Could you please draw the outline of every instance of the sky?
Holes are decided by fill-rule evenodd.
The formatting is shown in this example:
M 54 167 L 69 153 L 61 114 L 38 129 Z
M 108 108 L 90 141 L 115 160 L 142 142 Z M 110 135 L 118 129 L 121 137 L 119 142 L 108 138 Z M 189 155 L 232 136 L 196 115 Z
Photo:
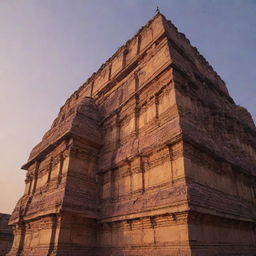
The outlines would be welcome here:
M 124 43 L 135 34 L 137 30 L 155 15 L 156 6 L 158 5 L 162 13 L 176 25 L 179 31 L 183 32 L 190 41 L 209 62 L 226 83 L 230 93 L 236 103 L 247 108 L 256 121 L 256 30 L 256 0 L 126 0 L 0 0 L 0 159 L 0 212 L 11 213 L 18 199 L 23 195 L 24 187 L 25 171 L 20 169 L 21 165 L 25 163 L 32 148 L 40 141 L 42 136 L 48 129 L 66 99 Z

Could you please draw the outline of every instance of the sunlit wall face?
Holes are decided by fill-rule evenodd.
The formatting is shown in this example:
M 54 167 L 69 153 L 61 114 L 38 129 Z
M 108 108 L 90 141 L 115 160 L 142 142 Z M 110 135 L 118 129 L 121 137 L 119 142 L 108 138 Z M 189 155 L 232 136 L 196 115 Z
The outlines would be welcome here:
M 0 5 L 0 144 L 0 212 L 10 213 L 16 202 L 23 192 L 25 173 L 19 168 L 27 159 L 31 149 L 41 138 L 43 134 L 49 127 L 57 112 L 68 96 L 82 84 L 89 75 L 93 72 L 142 26 L 154 15 L 156 7 L 156 1 L 152 0 L 93 0 L 89 1 L 81 0 L 43 0 L 1 0 Z M 237 0 L 229 1 L 217 0 L 213 1 L 197 0 L 158 0 L 157 2 L 163 14 L 173 22 L 190 40 L 193 45 L 197 47 L 219 74 L 226 82 L 231 95 L 239 105 L 246 106 L 256 120 L 255 91 L 256 74 L 255 70 L 256 62 L 255 50 L 256 40 L 255 28 L 256 24 L 256 1 L 249 1 Z

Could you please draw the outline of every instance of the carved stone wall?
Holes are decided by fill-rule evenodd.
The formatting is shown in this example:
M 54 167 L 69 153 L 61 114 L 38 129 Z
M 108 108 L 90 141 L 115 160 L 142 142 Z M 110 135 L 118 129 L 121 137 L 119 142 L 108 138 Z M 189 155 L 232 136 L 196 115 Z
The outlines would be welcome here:
M 10 255 L 59 255 L 126 256 L 143 255 L 241 255 L 253 256 L 256 249 L 255 215 L 256 192 L 255 188 L 256 160 L 256 129 L 249 113 L 244 109 L 234 103 L 221 79 L 207 62 L 189 42 L 164 16 L 158 13 L 151 21 L 138 31 L 136 35 L 123 46 L 69 98 L 61 109 L 51 128 L 44 136 L 42 140 L 32 151 L 28 161 L 23 167 L 27 172 L 26 187 L 24 195 L 17 204 L 10 221 L 15 233 L 15 238 Z
M 256 250 L 256 203 L 255 199 L 256 179 L 256 130 L 252 119 L 247 110 L 235 104 L 220 78 L 203 62 L 195 58 L 194 49 L 189 46 L 189 42 L 175 30 L 173 26 L 168 26 L 167 33 L 170 43 L 170 50 L 173 62 L 173 73 L 176 92 L 176 99 L 180 120 L 180 125 L 183 134 L 184 152 L 184 164 L 186 180 L 188 191 L 188 202 L 190 210 L 189 233 L 191 249 L 194 255 L 253 255 Z

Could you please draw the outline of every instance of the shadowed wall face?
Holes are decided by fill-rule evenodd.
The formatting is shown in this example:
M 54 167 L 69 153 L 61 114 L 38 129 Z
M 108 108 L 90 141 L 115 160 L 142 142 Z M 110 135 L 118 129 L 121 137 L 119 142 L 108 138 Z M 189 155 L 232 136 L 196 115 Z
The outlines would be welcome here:
M 174 25 L 159 13 L 123 46 L 69 98 L 61 109 L 51 128 L 44 136 L 41 142 L 32 150 L 28 162 L 23 166 L 28 172 L 26 191 L 14 210 L 10 222 L 16 229 L 16 239 L 8 256 L 25 253 L 27 255 L 98 255 L 102 256 L 119 255 L 210 255 L 228 255 L 232 254 L 252 256 L 255 250 L 255 193 L 255 139 L 256 129 L 250 116 L 245 109 L 234 104 L 223 81 L 207 62 L 189 42 L 183 34 L 179 33 Z M 247 242 L 234 238 L 240 231 L 245 236 Z
M 10 226 L 8 226 L 8 222 L 10 217 L 10 215 L 6 214 L 1 214 L 0 212 L 0 255 L 5 255 L 10 249 L 12 245 L 13 239 L 13 237 L 12 230 Z

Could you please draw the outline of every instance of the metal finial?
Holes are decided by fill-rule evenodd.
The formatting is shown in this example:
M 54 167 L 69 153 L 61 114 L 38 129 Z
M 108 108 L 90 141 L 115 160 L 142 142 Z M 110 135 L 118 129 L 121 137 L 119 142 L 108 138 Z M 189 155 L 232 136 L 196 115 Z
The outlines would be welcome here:
M 159 14 L 160 12 L 160 10 L 158 6 L 157 5 L 156 13 Z

